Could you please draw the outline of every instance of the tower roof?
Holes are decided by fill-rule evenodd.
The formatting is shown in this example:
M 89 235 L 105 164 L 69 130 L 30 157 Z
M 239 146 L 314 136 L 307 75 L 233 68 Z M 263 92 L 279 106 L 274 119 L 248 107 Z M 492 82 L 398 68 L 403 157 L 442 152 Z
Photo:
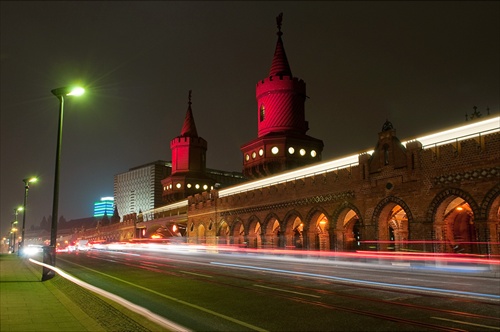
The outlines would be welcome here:
M 291 70 L 287 59 L 283 44 L 282 37 L 281 39 L 282 34 L 281 30 L 282 18 L 283 13 L 280 13 L 276 19 L 277 22 L 278 32 L 277 31 L 278 38 L 274 55 L 272 62 L 270 71 L 269 76 L 292 76 Z
M 185 137 L 198 137 L 197 131 L 192 112 L 191 105 L 191 90 L 189 90 L 188 101 L 188 107 L 183 125 L 180 136 Z

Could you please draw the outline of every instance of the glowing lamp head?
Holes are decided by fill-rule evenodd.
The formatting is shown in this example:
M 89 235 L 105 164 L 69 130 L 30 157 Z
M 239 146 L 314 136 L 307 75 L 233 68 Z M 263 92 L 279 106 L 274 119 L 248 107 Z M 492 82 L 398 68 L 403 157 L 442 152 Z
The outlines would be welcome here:
M 51 92 L 58 98 L 66 96 L 81 96 L 85 92 L 84 88 L 80 87 L 60 87 L 62 88 L 53 89 Z

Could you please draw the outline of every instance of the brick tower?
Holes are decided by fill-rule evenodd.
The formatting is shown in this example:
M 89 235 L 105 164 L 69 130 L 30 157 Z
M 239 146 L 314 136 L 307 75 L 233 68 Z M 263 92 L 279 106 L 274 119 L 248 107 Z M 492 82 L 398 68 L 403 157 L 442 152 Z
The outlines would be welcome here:
M 293 77 L 283 45 L 281 28 L 282 14 L 277 17 L 278 38 L 269 76 L 257 83 L 256 89 L 258 128 L 258 137 L 242 146 L 241 150 L 243 154 L 243 174 L 248 178 L 260 178 L 320 161 L 323 144 L 321 140 L 305 135 L 309 128 L 305 116 L 306 85 L 303 80 Z
M 172 166 L 171 175 L 161 181 L 163 186 L 163 199 L 167 202 L 172 202 L 180 200 L 200 192 L 212 189 L 215 181 L 206 175 L 206 161 L 207 141 L 198 135 L 191 107 L 191 91 L 189 91 L 188 103 L 188 107 L 180 136 L 178 136 L 171 140 L 170 145 L 172 153 Z

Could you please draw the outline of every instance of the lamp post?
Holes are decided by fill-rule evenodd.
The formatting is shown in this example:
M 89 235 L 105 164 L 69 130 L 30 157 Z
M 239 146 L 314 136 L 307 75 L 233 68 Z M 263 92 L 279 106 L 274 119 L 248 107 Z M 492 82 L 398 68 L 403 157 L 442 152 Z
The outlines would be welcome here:
M 29 183 L 33 183 L 37 181 L 38 180 L 35 176 L 31 178 L 27 178 L 23 179 L 25 190 L 24 196 L 23 211 L 23 219 L 22 228 L 21 241 L 19 247 L 18 254 L 19 256 L 20 251 L 24 249 L 25 241 L 24 237 L 25 233 L 26 211 L 27 200 L 29 187 Z
M 16 226 L 18 223 L 17 219 L 18 217 L 18 212 L 23 210 L 22 206 L 18 208 L 14 209 L 15 219 L 11 224 L 11 231 L 13 240 L 12 243 L 12 253 L 15 253 L 15 247 L 17 234 L 17 226 Z
M 55 257 L 57 241 L 58 206 L 59 188 L 59 175 L 61 147 L 62 141 L 63 122 L 64 100 L 66 96 L 79 96 L 84 93 L 84 89 L 80 87 L 63 87 L 51 90 L 52 94 L 56 96 L 59 100 L 59 117 L 57 141 L 55 165 L 55 171 L 52 215 L 51 226 L 50 249 L 50 253 L 44 253 L 44 262 L 49 264 L 55 267 Z M 54 271 L 44 268 L 42 274 L 42 281 L 50 279 L 54 276 Z

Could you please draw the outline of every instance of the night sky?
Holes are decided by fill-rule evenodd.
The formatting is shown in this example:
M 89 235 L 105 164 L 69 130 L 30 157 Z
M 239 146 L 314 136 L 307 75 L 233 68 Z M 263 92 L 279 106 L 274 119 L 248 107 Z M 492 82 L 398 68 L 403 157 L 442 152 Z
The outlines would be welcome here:
M 24 194 L 23 178 L 36 174 L 41 180 L 30 187 L 26 219 L 27 229 L 51 214 L 59 101 L 49 92 L 55 88 L 81 82 L 88 90 L 83 97 L 68 99 L 65 105 L 61 168 L 59 215 L 68 220 L 92 216 L 94 202 L 105 196 L 113 196 L 113 176 L 154 160 L 171 160 L 170 140 L 180 134 L 187 107 L 188 90 L 192 90 L 192 107 L 198 134 L 208 141 L 207 167 L 232 171 L 242 171 L 240 146 L 257 137 L 257 106 L 255 98 L 255 84 L 268 75 L 277 38 L 276 16 L 283 11 L 283 41 L 293 75 L 307 83 L 306 117 L 310 128 L 307 135 L 324 140 L 323 161 L 373 148 L 386 118 L 392 122 L 401 140 L 465 123 L 465 113 L 471 113 L 474 105 L 482 113 L 499 114 L 500 68 L 500 1 L 343 2 L 203 1 L 78 2 L 74 1 L 41 2 L 1 1 L 1 235 L 6 236 L 16 206 L 22 205 Z

